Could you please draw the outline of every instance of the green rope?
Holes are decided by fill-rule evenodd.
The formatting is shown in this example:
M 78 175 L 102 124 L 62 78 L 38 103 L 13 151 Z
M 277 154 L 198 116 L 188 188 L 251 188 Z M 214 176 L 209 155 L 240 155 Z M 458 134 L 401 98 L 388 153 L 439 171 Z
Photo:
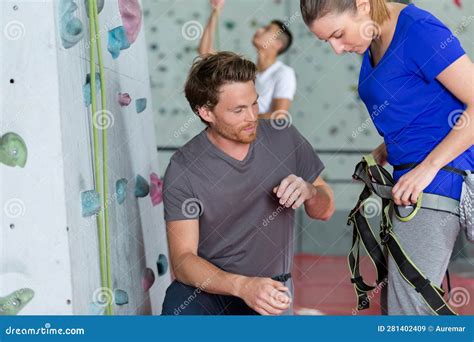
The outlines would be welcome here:
M 104 69 L 102 59 L 102 54 L 100 37 L 100 33 L 96 33 L 99 26 L 96 0 L 88 0 L 89 14 L 90 46 L 90 67 L 91 105 L 91 109 L 93 117 L 93 136 L 95 187 L 99 193 L 104 214 L 100 209 L 97 220 L 98 226 L 101 282 L 102 286 L 112 292 L 112 280 L 111 280 L 109 228 L 107 199 L 108 193 L 108 181 L 107 162 L 108 152 L 106 128 L 104 125 L 104 113 L 106 105 Z M 95 118 L 99 113 L 97 112 L 95 71 L 96 69 L 96 58 L 94 42 L 97 44 L 97 50 L 99 63 L 101 102 L 101 107 L 100 116 Z M 102 184 L 100 177 L 99 143 L 98 124 L 100 124 L 102 129 Z M 113 315 L 112 301 L 108 299 L 106 309 L 106 315 Z

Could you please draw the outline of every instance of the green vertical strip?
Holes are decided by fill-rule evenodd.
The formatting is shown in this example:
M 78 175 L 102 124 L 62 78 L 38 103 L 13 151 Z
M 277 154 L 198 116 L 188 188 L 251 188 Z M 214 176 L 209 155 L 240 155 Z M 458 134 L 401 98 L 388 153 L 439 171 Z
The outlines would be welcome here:
M 96 30 L 96 38 L 98 58 L 99 65 L 100 79 L 101 104 L 100 121 L 102 132 L 102 167 L 103 187 L 104 209 L 105 237 L 105 260 L 107 275 L 107 287 L 112 293 L 111 265 L 110 264 L 110 234 L 109 219 L 108 196 L 109 190 L 108 167 L 108 145 L 106 119 L 103 117 L 107 114 L 106 107 L 105 74 L 103 63 L 101 41 L 100 30 Z M 99 25 L 97 4 L 97 0 L 92 0 L 94 11 L 93 15 L 95 28 L 98 29 Z M 108 301 L 107 314 L 112 316 L 113 312 L 112 301 Z
M 96 22 L 94 19 L 94 10 L 97 14 L 96 6 L 94 6 L 96 0 L 88 0 L 90 41 L 90 76 L 91 98 L 91 107 L 93 127 L 93 142 L 94 164 L 94 175 L 95 189 L 99 193 L 101 200 L 101 209 L 97 216 L 98 233 L 99 243 L 100 272 L 101 274 L 101 287 L 104 288 L 110 289 L 108 285 L 108 268 L 106 262 L 106 257 L 104 248 L 105 244 L 104 237 L 104 227 L 103 223 L 104 217 L 102 209 L 104 208 L 104 197 L 101 179 L 103 176 L 100 171 L 99 146 L 99 135 L 97 126 L 99 122 L 96 117 L 97 113 L 96 83 L 95 46 L 94 42 L 95 42 L 98 35 L 96 32 Z M 110 310 L 107 305 L 106 313 L 110 315 Z

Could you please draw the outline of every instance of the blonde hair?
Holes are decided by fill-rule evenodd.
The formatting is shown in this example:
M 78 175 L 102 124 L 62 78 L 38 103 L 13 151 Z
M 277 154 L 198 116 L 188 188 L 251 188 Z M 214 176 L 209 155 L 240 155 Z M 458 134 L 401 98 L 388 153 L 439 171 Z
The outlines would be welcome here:
M 370 0 L 371 12 L 371 19 L 378 24 L 382 24 L 383 23 L 390 18 L 390 13 L 387 4 L 386 0 Z
M 341 13 L 348 11 L 353 11 L 354 13 L 357 9 L 356 0 L 300 0 L 300 7 L 303 19 L 306 25 L 309 26 L 316 20 L 332 12 Z M 371 8 L 371 17 L 373 21 L 380 25 L 390 18 L 390 14 L 388 8 L 386 0 L 369 0 Z

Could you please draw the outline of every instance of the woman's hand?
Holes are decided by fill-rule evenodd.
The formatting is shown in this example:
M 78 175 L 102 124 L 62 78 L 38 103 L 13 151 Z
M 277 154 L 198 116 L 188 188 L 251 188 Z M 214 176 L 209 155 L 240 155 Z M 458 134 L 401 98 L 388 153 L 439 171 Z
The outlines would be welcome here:
M 386 165 L 388 156 L 385 143 L 383 143 L 375 149 L 371 154 L 372 154 L 375 160 L 379 165 L 384 166 Z
M 393 188 L 392 193 L 394 203 L 399 206 L 401 205 L 406 206 L 416 203 L 421 192 L 432 182 L 439 170 L 439 168 L 434 166 L 428 165 L 422 163 L 401 177 Z

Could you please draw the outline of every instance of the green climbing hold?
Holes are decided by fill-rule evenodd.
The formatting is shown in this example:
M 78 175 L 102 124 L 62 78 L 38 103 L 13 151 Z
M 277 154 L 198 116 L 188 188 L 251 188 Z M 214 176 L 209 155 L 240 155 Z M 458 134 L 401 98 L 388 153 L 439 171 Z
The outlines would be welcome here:
M 5 297 L 0 297 L 0 315 L 16 315 L 31 301 L 34 296 L 34 290 L 27 288 L 24 288 L 17 290 Z
M 164 254 L 160 254 L 158 258 L 157 264 L 158 274 L 160 276 L 164 275 L 167 271 L 168 267 L 168 262 L 167 258 Z
M 18 166 L 23 168 L 26 164 L 27 158 L 27 149 L 26 145 L 24 141 L 18 134 L 10 132 L 5 134 L 4 136 L 0 138 L 0 163 L 13 167 Z
M 135 190 L 134 193 L 136 197 L 144 197 L 148 196 L 150 188 L 148 183 L 147 180 L 140 175 L 137 175 L 136 178 L 135 186 Z
M 234 21 L 226 21 L 225 23 L 225 27 L 229 30 L 233 30 L 234 29 L 236 25 Z
M 123 290 L 119 289 L 115 289 L 114 292 L 115 304 L 117 305 L 121 305 L 128 304 L 129 301 L 127 292 Z

